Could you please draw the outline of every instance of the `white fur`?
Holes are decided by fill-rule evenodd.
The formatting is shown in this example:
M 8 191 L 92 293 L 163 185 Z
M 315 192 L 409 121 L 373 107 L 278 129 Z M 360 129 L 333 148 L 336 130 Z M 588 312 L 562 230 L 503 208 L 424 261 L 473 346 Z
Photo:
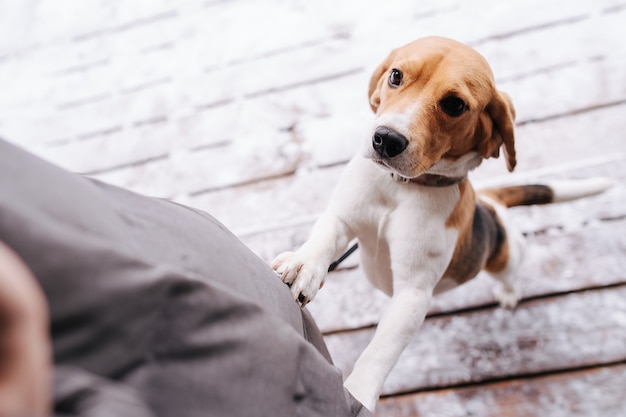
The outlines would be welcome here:
M 408 137 L 410 136 L 409 131 L 411 124 L 415 119 L 415 115 L 421 105 L 420 100 L 415 100 L 415 102 L 401 112 L 387 112 L 377 115 L 375 122 L 375 126 L 386 126 Z
M 442 159 L 433 165 L 427 172 L 431 174 L 441 175 L 449 177 L 460 177 L 466 175 L 471 170 L 480 165 L 483 159 L 478 152 L 470 152 L 453 161 Z
M 349 241 L 355 237 L 359 239 L 362 269 L 373 285 L 391 296 L 391 303 L 382 318 L 372 341 L 360 357 L 345 384 L 349 391 L 369 409 L 373 410 L 385 379 L 400 355 L 423 321 L 433 292 L 450 262 L 458 234 L 455 229 L 444 227 L 459 198 L 459 187 L 422 187 L 395 181 L 389 173 L 382 170 L 371 160 L 356 155 L 349 163 L 336 188 L 328 208 L 314 226 L 309 239 L 298 251 L 282 254 L 272 263 L 275 269 L 291 287 L 294 298 L 302 294 L 309 300 L 313 299 L 324 279 L 329 264 L 344 251 Z
M 602 192 L 615 185 L 615 181 L 611 179 L 603 177 L 599 177 L 597 178 L 570 180 L 551 181 L 546 183 L 554 192 L 554 201 L 559 202 L 568 201 L 583 197 L 594 195 Z

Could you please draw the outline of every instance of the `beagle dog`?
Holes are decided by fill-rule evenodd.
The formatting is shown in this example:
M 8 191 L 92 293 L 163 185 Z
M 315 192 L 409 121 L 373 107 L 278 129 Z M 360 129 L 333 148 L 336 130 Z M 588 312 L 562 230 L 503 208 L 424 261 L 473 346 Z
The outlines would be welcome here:
M 561 201 L 601 192 L 611 184 L 603 179 L 498 188 L 475 193 L 467 174 L 486 158 L 498 157 L 502 147 L 509 172 L 516 166 L 514 127 L 515 110 L 509 97 L 496 88 L 491 69 L 485 59 L 470 47 L 449 39 L 430 37 L 415 41 L 393 51 L 373 73 L 369 87 L 370 104 L 375 116 L 375 126 L 362 151 L 349 162 L 335 189 L 327 209 L 314 225 L 310 237 L 298 251 L 280 254 L 271 265 L 303 306 L 313 299 L 325 279 L 330 263 L 343 253 L 351 240 L 358 239 L 361 256 L 361 267 L 372 284 L 390 296 L 392 301 L 380 320 L 373 339 L 359 358 L 345 383 L 346 388 L 369 409 L 373 411 L 384 382 L 399 356 L 425 319 L 432 296 L 462 284 L 484 270 L 501 282 L 495 295 L 503 307 L 514 308 L 519 296 L 515 273 L 522 259 L 522 236 L 506 221 L 505 208 L 513 206 Z

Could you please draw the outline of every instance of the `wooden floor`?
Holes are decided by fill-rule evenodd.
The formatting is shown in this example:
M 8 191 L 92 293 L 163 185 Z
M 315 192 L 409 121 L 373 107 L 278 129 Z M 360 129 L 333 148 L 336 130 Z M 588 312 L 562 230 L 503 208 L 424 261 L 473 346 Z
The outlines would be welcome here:
M 517 111 L 518 169 L 509 175 L 502 160 L 489 161 L 470 175 L 477 186 L 602 175 L 615 178 L 619 184 L 605 194 L 576 202 L 511 210 L 511 216 L 527 236 L 530 248 L 523 271 L 523 302 L 514 312 L 497 308 L 491 293 L 492 283 L 486 276 L 436 299 L 427 320 L 387 380 L 378 416 L 626 416 L 626 2 L 618 0 L 557 1 L 433 0 L 420 1 L 148 0 L 22 0 L 0 2 L 0 135 L 64 167 L 150 195 L 169 198 L 207 210 L 222 221 L 265 260 L 302 243 L 348 159 L 370 135 L 373 118 L 367 105 L 366 88 L 371 69 L 393 48 L 419 37 L 436 34 L 455 38 L 477 48 L 491 63 L 500 89 L 512 95 Z M 368 285 L 353 254 L 330 278 L 311 307 L 337 364 L 346 373 L 370 338 L 387 299 Z

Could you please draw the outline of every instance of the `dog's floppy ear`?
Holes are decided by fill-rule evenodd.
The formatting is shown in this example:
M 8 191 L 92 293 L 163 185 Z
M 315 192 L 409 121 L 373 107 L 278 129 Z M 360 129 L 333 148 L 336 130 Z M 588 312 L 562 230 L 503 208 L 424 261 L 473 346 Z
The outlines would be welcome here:
M 369 89 L 368 93 L 370 106 L 373 112 L 376 113 L 380 104 L 380 93 L 383 83 L 386 82 L 388 73 L 390 68 L 389 67 L 395 55 L 395 50 L 390 53 L 390 54 L 375 70 L 370 78 Z
M 495 90 L 492 99 L 487 106 L 485 110 L 480 116 L 479 125 L 477 130 L 478 138 L 478 149 L 480 153 L 484 158 L 495 157 L 499 157 L 499 149 L 503 145 L 508 170 L 512 172 L 516 165 L 516 158 L 514 134 L 515 109 L 510 98 L 506 93 Z

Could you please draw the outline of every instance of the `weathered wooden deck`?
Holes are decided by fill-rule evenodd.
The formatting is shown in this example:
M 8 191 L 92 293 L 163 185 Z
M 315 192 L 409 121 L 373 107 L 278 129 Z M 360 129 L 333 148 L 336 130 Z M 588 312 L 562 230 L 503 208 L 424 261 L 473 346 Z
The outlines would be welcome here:
M 455 38 L 475 47 L 490 61 L 500 88 L 511 95 L 517 108 L 518 169 L 509 175 L 502 160 L 489 161 L 471 175 L 477 186 L 546 179 L 604 175 L 617 179 L 619 184 L 603 195 L 572 203 L 515 209 L 511 215 L 528 237 L 530 248 L 524 269 L 523 302 L 514 312 L 497 308 L 490 292 L 492 284 L 486 276 L 436 299 L 429 318 L 388 378 L 378 416 L 625 416 L 626 406 L 626 3 L 619 0 L 556 1 L 434 0 L 423 1 L 139 0 L 22 0 L 0 2 L 0 135 L 58 164 L 143 193 L 174 199 L 206 210 L 219 218 L 265 260 L 304 241 L 312 222 L 326 204 L 340 170 L 369 133 L 372 119 L 365 95 L 369 72 L 392 48 L 419 37 L 436 34 Z M 355 255 L 333 274 L 310 308 L 323 331 L 337 365 L 346 373 L 371 336 L 387 298 L 373 290 L 361 275 Z

